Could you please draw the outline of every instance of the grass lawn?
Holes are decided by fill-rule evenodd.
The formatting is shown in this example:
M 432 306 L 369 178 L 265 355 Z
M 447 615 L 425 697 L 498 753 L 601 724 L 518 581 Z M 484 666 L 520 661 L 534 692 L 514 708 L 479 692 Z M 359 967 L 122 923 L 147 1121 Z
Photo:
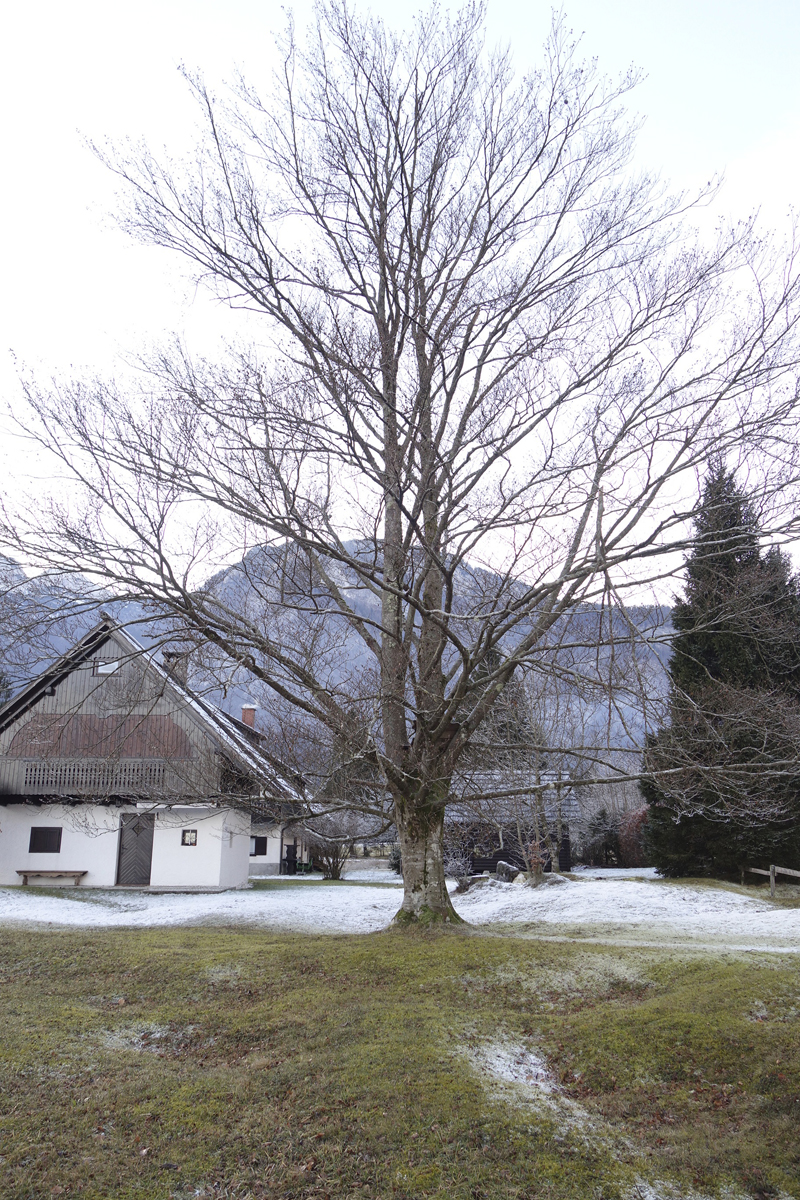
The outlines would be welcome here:
M 662 1181 L 714 1195 L 729 1184 L 756 1198 L 800 1194 L 800 979 L 794 959 L 764 955 L 713 957 L 551 942 L 457 931 L 313 937 L 206 926 L 145 930 L 1 931 L 0 1064 L 2 1075 L 0 1194 L 5 1200 L 52 1196 L 173 1198 L 352 1197 L 455 1200 L 549 1197 L 575 1200 L 635 1196 L 633 1181 Z M 549 1097 L 488 1074 L 496 1047 L 511 1057 L 526 1048 L 545 1055 L 562 1089 Z

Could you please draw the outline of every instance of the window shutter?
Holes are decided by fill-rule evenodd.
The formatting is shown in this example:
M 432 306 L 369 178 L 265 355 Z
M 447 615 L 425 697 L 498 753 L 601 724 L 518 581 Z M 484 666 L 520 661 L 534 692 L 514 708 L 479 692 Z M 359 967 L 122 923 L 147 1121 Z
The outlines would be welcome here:
M 29 849 L 29 853 L 60 853 L 62 833 L 62 827 L 31 827 Z

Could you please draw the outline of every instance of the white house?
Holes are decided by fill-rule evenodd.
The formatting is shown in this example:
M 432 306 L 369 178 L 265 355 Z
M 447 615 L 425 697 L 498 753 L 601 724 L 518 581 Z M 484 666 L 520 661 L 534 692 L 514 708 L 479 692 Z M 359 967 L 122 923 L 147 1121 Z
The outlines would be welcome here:
M 299 813 L 299 795 L 293 783 L 266 752 L 249 710 L 239 721 L 189 691 L 176 672 L 180 657 L 166 654 L 164 667 L 124 630 L 106 618 L 67 653 L 0 709 L 0 884 L 46 883 L 103 887 L 228 888 L 246 886 L 249 874 L 278 874 L 282 861 L 291 864 L 298 851 L 297 840 L 285 832 Z

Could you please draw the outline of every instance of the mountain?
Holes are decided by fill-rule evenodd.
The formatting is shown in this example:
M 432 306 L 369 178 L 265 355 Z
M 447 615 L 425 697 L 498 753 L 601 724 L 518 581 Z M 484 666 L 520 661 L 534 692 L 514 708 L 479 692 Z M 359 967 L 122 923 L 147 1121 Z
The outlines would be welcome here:
M 636 751 L 643 743 L 650 707 L 659 708 L 667 693 L 666 667 L 671 629 L 669 609 L 654 605 L 621 610 L 586 604 L 558 621 L 537 655 L 538 669 L 529 674 L 542 684 L 535 689 L 546 716 L 560 710 L 563 728 L 579 729 L 583 741 L 606 741 Z M 137 600 L 120 600 L 81 577 L 27 576 L 17 563 L 5 558 L 0 561 L 0 668 L 14 692 L 81 637 L 96 621 L 101 609 L 125 626 L 149 650 L 195 645 L 189 657 L 189 684 L 237 717 L 243 704 L 260 703 L 260 725 L 269 728 L 278 709 L 273 695 L 249 673 L 184 634 L 179 628 Z M 359 694 L 372 685 L 374 658 L 351 623 L 336 611 L 329 593 L 285 547 L 258 548 L 208 580 L 203 590 L 245 623 L 251 622 L 290 657 L 312 652 L 315 673 L 340 697 Z M 524 592 L 524 585 L 479 568 L 458 567 L 454 626 L 468 636 L 475 617 L 489 611 L 509 611 Z M 371 632 L 380 627 L 380 598 L 338 562 L 325 563 L 328 578 Z M 381 568 L 373 546 L 350 544 L 346 549 L 376 573 Z M 521 619 L 505 641 L 523 636 L 531 627 L 532 616 Z

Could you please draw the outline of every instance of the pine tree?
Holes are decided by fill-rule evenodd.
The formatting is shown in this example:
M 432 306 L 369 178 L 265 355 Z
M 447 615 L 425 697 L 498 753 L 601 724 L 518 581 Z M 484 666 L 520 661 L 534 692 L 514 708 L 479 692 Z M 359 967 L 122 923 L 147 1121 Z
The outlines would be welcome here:
M 792 867 L 800 862 L 800 594 L 787 558 L 774 548 L 762 554 L 758 519 L 748 499 L 722 464 L 711 470 L 695 520 L 694 547 L 687 561 L 685 595 L 673 608 L 674 635 L 670 665 L 670 723 L 648 742 L 641 788 L 649 807 L 646 837 L 651 860 L 664 875 L 735 874 L 744 866 L 771 861 Z

